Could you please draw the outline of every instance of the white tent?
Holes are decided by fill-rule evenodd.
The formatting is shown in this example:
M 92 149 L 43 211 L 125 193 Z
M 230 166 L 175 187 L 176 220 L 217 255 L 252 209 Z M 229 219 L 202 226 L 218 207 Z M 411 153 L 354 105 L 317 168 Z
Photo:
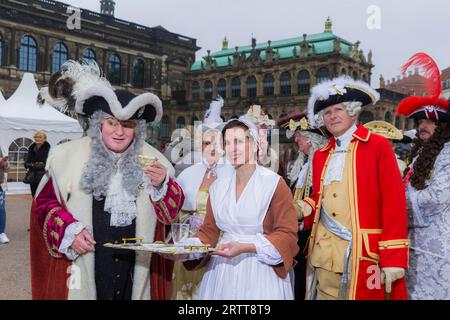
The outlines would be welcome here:
M 47 104 L 42 107 L 38 105 L 36 101 L 39 91 L 32 74 L 25 73 L 19 86 L 13 95 L 5 102 L 0 104 L 0 147 L 4 150 L 8 150 L 10 159 L 10 168 L 7 189 L 9 193 L 20 193 L 29 192 L 29 187 L 21 182 L 23 178 L 25 171 L 23 163 L 27 153 L 29 144 L 33 141 L 33 134 L 40 129 L 47 133 L 47 140 L 52 147 L 63 141 L 76 139 L 82 136 L 82 130 L 77 120 L 63 114 Z

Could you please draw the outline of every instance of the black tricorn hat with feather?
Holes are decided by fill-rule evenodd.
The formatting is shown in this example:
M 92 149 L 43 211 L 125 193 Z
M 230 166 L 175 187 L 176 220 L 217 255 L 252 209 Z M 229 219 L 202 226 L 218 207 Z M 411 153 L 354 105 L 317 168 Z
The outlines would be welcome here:
M 70 60 L 63 64 L 60 71 L 52 75 L 49 82 L 49 86 L 41 89 L 38 98 L 38 102 L 42 104 L 46 102 L 62 112 L 67 113 L 75 113 L 83 118 L 91 115 L 96 111 L 101 110 L 113 116 L 119 120 L 139 119 L 148 122 L 159 122 L 162 117 L 162 103 L 158 96 L 151 93 L 145 93 L 137 95 L 125 90 L 115 90 L 103 75 L 98 65 L 95 61 L 87 61 L 79 62 Z

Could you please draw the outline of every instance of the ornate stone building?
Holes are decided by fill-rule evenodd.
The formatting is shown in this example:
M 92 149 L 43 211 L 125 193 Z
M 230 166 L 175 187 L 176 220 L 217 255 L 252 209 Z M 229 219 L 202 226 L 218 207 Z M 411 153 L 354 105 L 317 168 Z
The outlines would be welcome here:
M 208 50 L 207 55 L 192 65 L 186 76 L 186 98 L 189 108 L 176 108 L 171 112 L 172 118 L 167 117 L 162 120 L 162 139 L 167 141 L 169 132 L 175 128 L 179 128 L 198 119 L 202 119 L 204 112 L 212 98 L 219 94 L 226 100 L 222 115 L 225 120 L 243 114 L 250 103 L 260 104 L 271 117 L 276 120 L 295 110 L 305 110 L 311 87 L 323 80 L 345 74 L 357 79 L 370 83 L 373 65 L 371 50 L 367 55 L 359 47 L 360 41 L 353 43 L 338 36 L 333 33 L 331 19 L 327 18 L 324 32 L 300 37 L 263 43 L 257 43 L 256 39 L 252 39 L 251 45 L 247 46 L 228 48 L 228 40 L 224 38 L 222 50 L 212 53 Z M 376 119 L 389 121 L 402 129 L 412 127 L 414 123 L 409 123 L 395 116 L 395 109 L 398 103 L 405 95 L 385 89 L 380 89 L 381 100 L 375 108 L 368 109 L 361 114 L 360 121 L 364 123 Z M 281 156 L 284 160 L 292 158 L 292 148 L 288 145 L 282 145 Z M 283 137 L 283 131 L 280 135 L 281 142 L 287 142 Z
M 450 98 L 450 67 L 443 70 L 442 69 L 441 78 L 442 82 L 443 96 L 448 99 Z
M 189 122 L 193 119 L 201 119 L 202 115 L 211 98 L 219 94 L 226 100 L 223 115 L 225 119 L 242 114 L 248 103 L 258 102 L 275 120 L 292 111 L 305 108 L 311 87 L 322 80 L 344 74 L 369 82 L 371 78 L 371 71 L 373 67 L 371 51 L 366 56 L 359 47 L 359 42 L 352 43 L 332 33 L 332 22 L 328 17 L 324 32 L 290 39 L 258 43 L 253 38 L 250 46 L 228 48 L 228 41 L 224 38 L 222 50 L 214 53 L 209 52 L 201 61 L 195 61 L 186 77 L 187 100 L 189 104 L 189 114 L 185 114 L 184 122 Z
M 115 2 L 111 0 L 100 0 L 100 13 L 82 9 L 75 10 L 68 4 L 50 0 L 0 0 L 0 89 L 6 97 L 10 96 L 16 89 L 24 72 L 33 72 L 39 85 L 47 84 L 50 76 L 68 59 L 95 59 L 103 69 L 108 79 L 116 86 L 138 93 L 146 90 L 158 94 L 168 105 L 172 97 L 185 96 L 183 89 L 185 72 L 195 59 L 195 53 L 198 49 L 195 39 L 170 32 L 160 26 L 151 28 L 113 17 Z
M 395 77 L 390 80 L 384 81 L 384 88 L 393 91 L 402 93 L 408 95 L 412 95 L 421 96 L 426 95 L 426 88 L 425 84 L 427 79 L 421 75 L 417 67 L 414 71 L 410 71 L 406 74 L 401 76 L 399 74 L 395 79 Z

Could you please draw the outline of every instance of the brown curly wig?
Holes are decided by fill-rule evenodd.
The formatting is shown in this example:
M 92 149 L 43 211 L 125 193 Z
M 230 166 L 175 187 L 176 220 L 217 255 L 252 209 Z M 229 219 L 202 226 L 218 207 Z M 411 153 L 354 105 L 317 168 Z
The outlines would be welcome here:
M 444 122 L 438 123 L 434 133 L 430 140 L 424 143 L 417 139 L 411 153 L 412 156 L 419 155 L 414 165 L 414 170 L 411 179 L 412 186 L 419 190 L 426 189 L 425 181 L 431 178 L 433 168 L 437 157 L 443 148 L 446 142 L 450 141 L 450 123 Z

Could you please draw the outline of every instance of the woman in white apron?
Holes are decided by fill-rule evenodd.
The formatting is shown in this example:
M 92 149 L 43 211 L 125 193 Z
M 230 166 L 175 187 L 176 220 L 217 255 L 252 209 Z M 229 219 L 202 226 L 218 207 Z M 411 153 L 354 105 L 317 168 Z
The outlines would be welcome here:
M 246 299 L 258 300 L 271 299 L 293 299 L 293 290 L 289 274 L 298 251 L 297 240 L 297 232 L 298 226 L 290 189 L 280 176 L 256 163 L 258 134 L 257 127 L 250 121 L 242 118 L 227 123 L 222 131 L 226 156 L 234 168 L 226 175 L 219 176 L 210 190 L 210 197 L 207 205 L 205 221 L 197 234 L 186 242 L 209 244 L 213 247 L 217 246 L 221 250 L 200 260 L 184 262 L 187 268 L 199 268 L 206 265 L 206 272 L 193 299 L 223 300 Z

